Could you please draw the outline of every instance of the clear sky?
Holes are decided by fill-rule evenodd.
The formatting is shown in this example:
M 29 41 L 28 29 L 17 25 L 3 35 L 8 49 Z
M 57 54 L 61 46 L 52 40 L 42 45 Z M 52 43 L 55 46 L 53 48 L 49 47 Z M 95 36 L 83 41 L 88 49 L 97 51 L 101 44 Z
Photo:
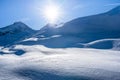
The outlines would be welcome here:
M 44 7 L 47 7 L 49 3 L 53 3 L 55 5 L 59 6 L 62 13 L 57 21 L 60 22 L 66 22 L 70 20 L 74 19 L 78 17 L 86 16 L 96 14 L 105 12 L 115 7 L 116 6 L 120 5 L 120 0 L 0 0 L 0 27 L 4 27 L 8 25 L 18 21 L 22 21 L 23 22 L 29 26 L 34 29 L 39 29 L 49 22 L 45 19 L 44 13 L 43 15 L 44 9 Z

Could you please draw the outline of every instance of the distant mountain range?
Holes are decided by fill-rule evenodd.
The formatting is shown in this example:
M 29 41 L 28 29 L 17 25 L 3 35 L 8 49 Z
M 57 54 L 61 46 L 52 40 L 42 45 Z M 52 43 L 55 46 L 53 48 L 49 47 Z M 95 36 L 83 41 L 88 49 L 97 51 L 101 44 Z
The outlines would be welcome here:
M 118 49 L 120 46 L 120 6 L 117 7 L 107 12 L 100 14 L 84 17 L 79 18 L 75 19 L 63 24 L 64 23 L 58 24 L 48 24 L 41 29 L 37 31 L 30 28 L 28 26 L 21 22 L 17 22 L 11 25 L 0 29 L 0 46 L 4 46 L 20 44 L 25 45 L 43 45 L 47 47 L 54 48 L 59 48 L 76 47 L 83 48 L 85 47 L 101 49 L 110 49 L 114 48 Z

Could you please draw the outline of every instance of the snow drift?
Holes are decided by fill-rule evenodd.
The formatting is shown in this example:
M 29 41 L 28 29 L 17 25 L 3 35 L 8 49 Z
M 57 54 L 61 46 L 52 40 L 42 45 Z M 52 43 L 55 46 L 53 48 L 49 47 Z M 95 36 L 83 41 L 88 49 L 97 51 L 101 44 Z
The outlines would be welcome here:
M 21 56 L 17 56 L 13 54 L 0 55 L 0 67 L 1 65 L 0 72 L 0 79 L 3 80 L 26 80 L 116 80 L 120 79 L 120 52 L 118 51 L 105 50 L 89 49 L 71 48 L 61 49 L 63 48 L 57 49 L 53 49 L 38 45 L 30 46 L 17 45 L 13 47 L 16 49 L 22 49 L 26 53 Z

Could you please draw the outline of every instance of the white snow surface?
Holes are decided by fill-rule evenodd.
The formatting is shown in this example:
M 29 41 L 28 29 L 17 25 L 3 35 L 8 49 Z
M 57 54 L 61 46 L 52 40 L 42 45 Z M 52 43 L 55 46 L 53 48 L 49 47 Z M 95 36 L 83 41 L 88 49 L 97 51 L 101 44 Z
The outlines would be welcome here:
M 120 41 L 120 38 L 116 39 L 102 39 L 90 42 L 85 45 L 90 45 L 101 42 L 106 41 L 118 41 L 116 42 Z
M 120 78 L 120 53 L 119 51 L 105 50 L 91 49 L 69 48 L 53 49 L 44 47 L 44 46 L 39 45 L 29 46 L 18 45 L 13 48 L 15 49 L 21 49 L 25 51 L 26 53 L 21 56 L 19 56 L 12 54 L 8 54 L 0 55 L 0 80 L 119 80 Z
M 43 40 L 55 38 L 63 36 L 61 35 L 53 35 L 53 36 L 40 38 L 39 40 Z
M 49 37 L 45 37 L 42 35 L 41 37 L 43 38 L 39 38 L 33 37 L 20 41 L 22 42 L 27 41 L 34 41 L 43 40 L 55 38 L 63 36 L 61 35 L 54 35 Z
M 24 41 L 37 41 L 39 39 L 37 38 L 32 38 L 34 37 L 23 40 Z

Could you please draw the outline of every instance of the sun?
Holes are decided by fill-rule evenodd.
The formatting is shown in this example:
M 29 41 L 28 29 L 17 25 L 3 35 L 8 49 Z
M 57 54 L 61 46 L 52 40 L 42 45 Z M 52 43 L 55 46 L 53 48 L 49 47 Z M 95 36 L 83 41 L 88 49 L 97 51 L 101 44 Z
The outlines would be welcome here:
M 59 19 L 60 15 L 60 10 L 58 6 L 52 5 L 48 5 L 50 6 L 45 7 L 44 12 L 44 16 L 47 20 L 49 23 L 54 23 Z

